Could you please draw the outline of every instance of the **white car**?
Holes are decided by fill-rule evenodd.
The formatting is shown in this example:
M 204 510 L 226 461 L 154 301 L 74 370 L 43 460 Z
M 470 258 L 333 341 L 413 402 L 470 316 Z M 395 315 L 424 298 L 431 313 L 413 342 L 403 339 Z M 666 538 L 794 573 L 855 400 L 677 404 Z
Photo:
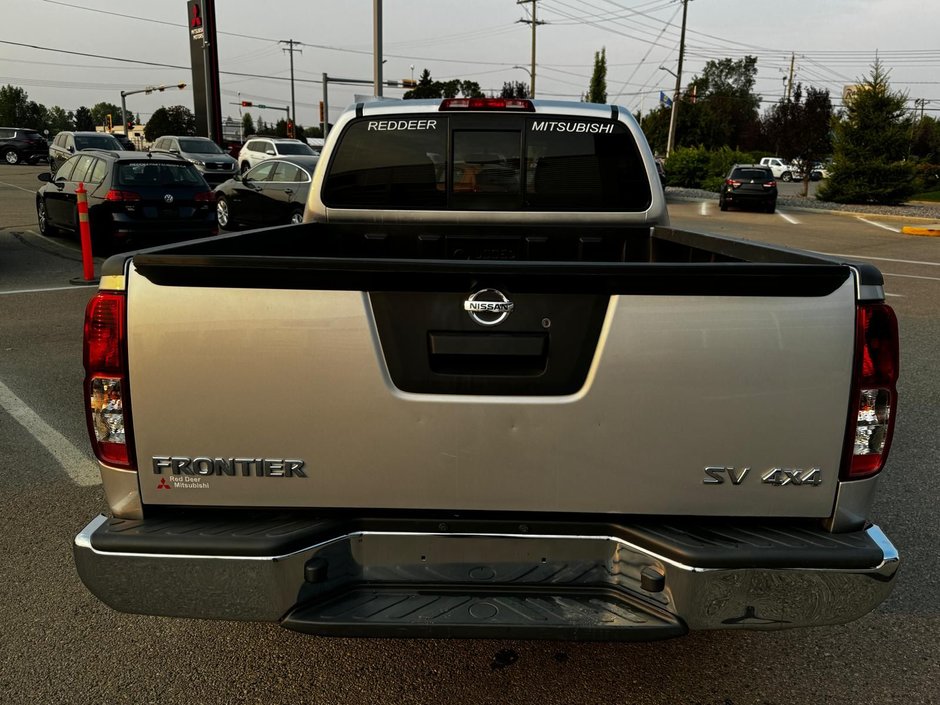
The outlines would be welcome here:
M 250 137 L 240 150 L 237 161 L 239 165 L 240 172 L 244 173 L 258 164 L 268 159 L 289 155 L 294 156 L 299 155 L 316 156 L 316 152 L 307 144 L 297 139 L 270 137 Z

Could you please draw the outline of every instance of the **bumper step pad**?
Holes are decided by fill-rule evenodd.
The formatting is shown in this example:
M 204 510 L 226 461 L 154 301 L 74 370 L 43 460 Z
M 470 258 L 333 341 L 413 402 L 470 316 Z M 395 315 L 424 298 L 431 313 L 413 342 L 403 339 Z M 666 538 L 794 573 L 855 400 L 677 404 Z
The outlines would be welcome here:
M 688 630 L 674 617 L 628 597 L 599 590 L 576 590 L 550 595 L 532 590 L 490 589 L 474 586 L 447 588 L 397 585 L 371 588 L 363 586 L 329 599 L 295 609 L 282 622 L 282 626 L 295 631 L 320 635 L 385 637 L 482 638 L 503 638 L 646 641 L 682 636 Z

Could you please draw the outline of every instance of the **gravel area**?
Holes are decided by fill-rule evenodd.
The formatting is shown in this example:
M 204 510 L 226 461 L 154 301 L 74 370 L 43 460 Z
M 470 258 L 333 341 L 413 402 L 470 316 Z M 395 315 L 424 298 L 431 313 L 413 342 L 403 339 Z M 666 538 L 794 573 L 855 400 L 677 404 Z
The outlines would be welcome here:
M 778 200 L 778 205 L 790 208 L 821 210 L 851 213 L 863 213 L 876 215 L 923 219 L 940 222 L 940 203 L 935 204 L 923 202 L 910 203 L 899 206 L 886 206 L 855 204 L 841 204 L 822 201 L 813 198 L 779 195 Z M 710 199 L 717 200 L 718 194 L 714 192 L 704 190 L 667 187 L 666 192 L 667 200 L 695 200 Z

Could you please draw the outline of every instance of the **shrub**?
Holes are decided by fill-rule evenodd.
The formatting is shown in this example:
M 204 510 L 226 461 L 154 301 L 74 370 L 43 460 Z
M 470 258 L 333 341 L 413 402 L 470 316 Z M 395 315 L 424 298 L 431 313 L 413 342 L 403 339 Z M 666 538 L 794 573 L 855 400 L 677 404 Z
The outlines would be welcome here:
M 703 180 L 709 176 L 709 152 L 703 147 L 679 148 L 672 152 L 666 160 L 665 167 L 667 185 L 688 188 L 701 188 Z
M 900 204 L 916 192 L 916 188 L 913 168 L 909 163 L 901 162 L 888 163 L 880 160 L 850 164 L 836 162 L 831 176 L 817 191 L 817 199 L 841 203 Z

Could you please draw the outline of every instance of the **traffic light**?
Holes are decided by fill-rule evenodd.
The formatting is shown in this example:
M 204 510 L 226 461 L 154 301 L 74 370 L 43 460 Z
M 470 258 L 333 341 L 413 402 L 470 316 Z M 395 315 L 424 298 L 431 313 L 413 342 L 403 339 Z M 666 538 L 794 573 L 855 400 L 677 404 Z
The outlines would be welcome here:
M 287 136 L 290 138 L 294 138 L 295 135 L 294 130 L 294 125 L 293 121 L 289 120 L 287 122 Z
M 254 106 L 252 101 L 243 101 L 245 100 L 241 101 L 241 106 L 244 107 L 250 107 Z
M 128 120 L 126 126 L 125 134 L 129 134 L 134 128 L 134 121 L 132 120 Z

